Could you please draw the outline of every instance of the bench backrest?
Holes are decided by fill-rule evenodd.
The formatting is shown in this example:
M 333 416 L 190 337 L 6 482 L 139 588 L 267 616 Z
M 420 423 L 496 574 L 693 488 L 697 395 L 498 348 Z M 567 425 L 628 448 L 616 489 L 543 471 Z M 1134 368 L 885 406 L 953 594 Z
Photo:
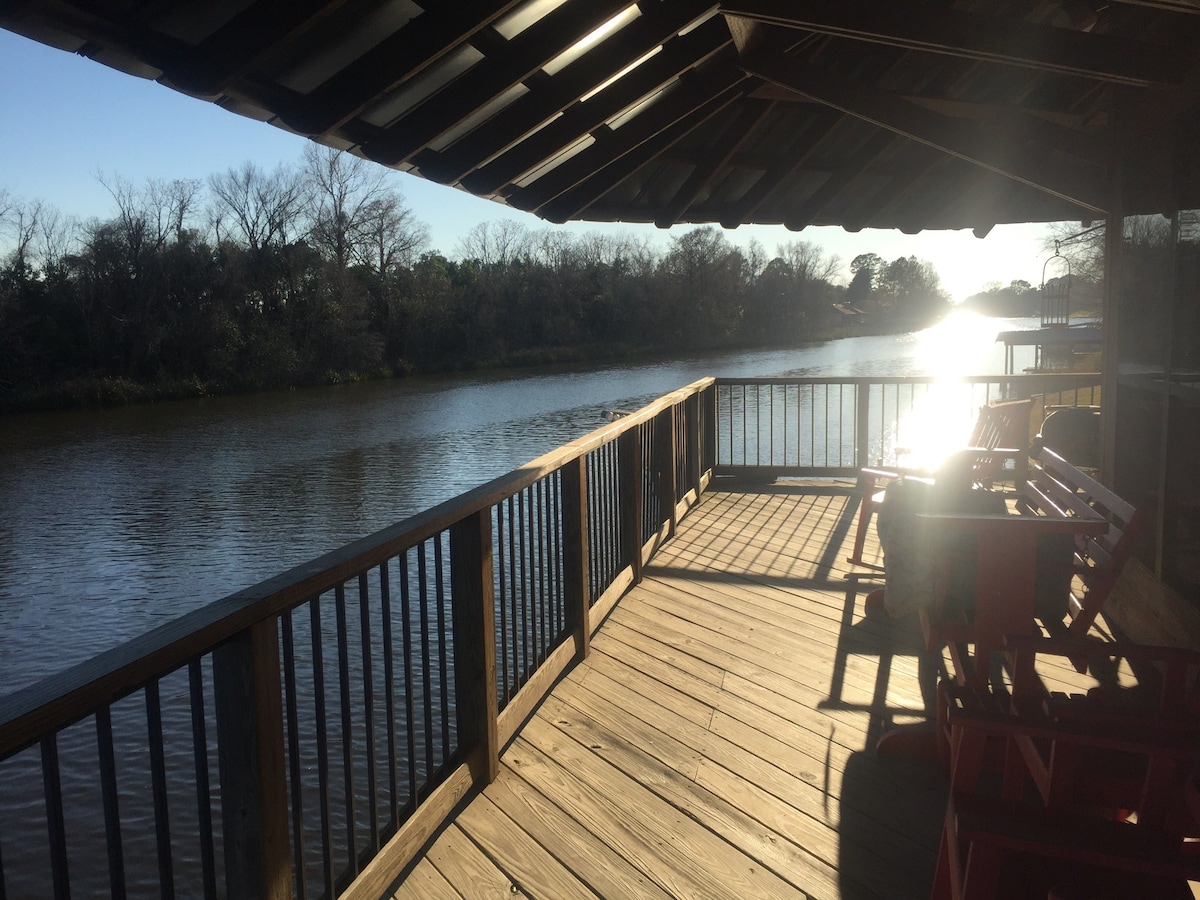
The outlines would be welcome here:
M 1099 517 L 1108 522 L 1108 530 L 1100 535 L 1077 535 L 1074 558 L 1075 571 L 1084 586 L 1081 592 L 1072 591 L 1068 613 L 1071 620 L 1067 631 L 1081 636 L 1087 633 L 1136 545 L 1142 515 L 1132 505 L 1046 447 L 1035 445 L 1029 455 L 1032 464 L 1028 471 L 1023 500 L 1028 506 L 1045 514 Z
M 997 402 L 981 407 L 978 417 L 968 441 L 967 447 L 989 449 L 1007 449 L 1022 450 L 1029 445 L 1030 423 L 1033 400 L 1022 400 Z M 1004 455 L 990 456 L 979 454 L 975 457 L 972 481 L 989 487 L 990 480 L 1000 473 L 1006 460 L 1013 457 Z

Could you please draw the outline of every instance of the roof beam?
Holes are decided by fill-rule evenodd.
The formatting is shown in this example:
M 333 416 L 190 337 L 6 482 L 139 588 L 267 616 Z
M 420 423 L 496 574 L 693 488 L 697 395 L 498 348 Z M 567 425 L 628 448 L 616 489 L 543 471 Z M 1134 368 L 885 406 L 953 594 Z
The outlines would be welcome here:
M 656 138 L 660 139 L 653 144 L 659 151 L 675 141 L 662 144 L 660 137 L 678 123 L 689 119 L 712 104 L 715 98 L 724 98 L 720 106 L 709 111 L 704 120 L 741 94 L 731 89 L 749 80 L 743 74 L 730 72 L 726 67 L 682 78 L 649 107 L 614 131 L 606 128 L 597 135 L 594 144 L 546 173 L 526 187 L 514 193 L 510 200 L 514 206 L 550 217 L 542 208 L 560 195 L 587 181 L 594 185 L 600 180 L 607 185 L 598 197 L 628 175 L 614 181 L 604 171 L 625 156 Z M 586 204 L 582 204 L 551 220 L 564 221 Z
M 322 0 L 262 0 L 249 6 L 198 45 L 170 70 L 170 80 L 173 85 L 187 92 L 209 95 L 225 92 L 233 80 L 245 74 L 281 45 L 310 30 L 345 5 L 348 0 L 329 2 Z
M 381 96 L 415 77 L 517 5 L 522 0 L 462 0 L 454 3 L 445 3 L 423 13 L 309 93 L 303 105 L 281 117 L 290 128 L 305 134 L 320 134 L 333 131 L 360 113 Z
M 520 98 L 489 121 L 486 129 L 476 129 L 420 167 L 422 176 L 444 183 L 455 183 L 497 154 L 524 138 L 599 85 L 604 83 L 665 42 L 668 49 L 677 42 L 689 43 L 686 38 L 677 36 L 679 31 L 717 8 L 713 0 L 678 0 L 669 4 L 656 5 L 638 19 L 634 28 L 625 28 L 590 49 L 583 55 Z
M 655 224 L 661 228 L 668 228 L 675 224 L 701 193 L 747 140 L 762 119 L 768 114 L 775 104 L 771 102 L 757 102 L 748 100 L 738 116 L 714 145 L 710 147 L 703 165 L 697 165 L 690 176 L 666 205 L 662 213 L 656 217 Z
M 754 47 L 752 42 L 742 54 L 742 66 L 746 72 L 801 94 L 842 112 L 1074 203 L 1097 214 L 1104 212 L 1105 192 L 1101 172 L 1089 173 L 1077 165 L 1067 166 L 1025 148 L 1023 136 L 1012 136 L 947 117 L 873 89 L 852 84 L 819 68 L 762 47 Z
M 428 100 L 389 126 L 384 136 L 361 149 L 370 157 L 387 165 L 394 165 L 409 159 L 424 147 L 550 61 L 564 49 L 573 45 L 628 7 L 631 0 L 590 0 L 583 4 L 567 3 L 552 11 Z
M 807 128 L 802 137 L 806 145 L 781 156 L 781 161 L 765 171 L 738 202 L 733 211 L 721 219 L 721 225 L 726 228 L 736 228 L 751 218 L 770 194 L 775 191 L 784 180 L 808 161 L 823 139 L 840 119 L 840 115 L 831 109 L 821 107 L 821 111 L 813 117 L 814 123 Z
M 821 185 L 799 208 L 792 211 L 784 217 L 784 224 L 790 231 L 798 231 L 815 222 L 820 212 L 860 174 L 869 165 L 884 152 L 895 139 L 893 134 L 881 131 L 876 134 Z
M 685 137 L 696 128 L 744 95 L 742 88 L 736 83 L 712 96 L 666 126 L 660 128 L 661 120 L 648 121 L 637 131 L 652 132 L 642 140 L 643 134 L 617 135 L 622 139 L 617 145 L 604 147 L 603 152 L 611 161 L 597 166 L 592 174 L 538 209 L 538 214 L 553 222 L 562 223 L 576 216 L 627 178 L 651 161 L 665 149 Z
M 566 110 L 558 119 L 529 136 L 462 180 L 463 186 L 473 193 L 484 195 L 491 194 L 535 168 L 622 111 L 688 70 L 697 66 L 731 44 L 731 37 L 723 21 L 717 16 L 686 35 L 668 43 L 663 50 L 634 70 L 584 102 L 578 102 Z
M 722 13 L 758 22 L 901 48 L 912 51 L 937 53 L 984 62 L 1000 63 L 1136 86 L 1179 84 L 1186 72 L 1186 61 L 1168 48 L 1106 34 L 1093 34 L 1001 17 L 946 9 L 931 10 L 927 5 L 901 0 L 874 3 L 869 0 L 722 0 Z

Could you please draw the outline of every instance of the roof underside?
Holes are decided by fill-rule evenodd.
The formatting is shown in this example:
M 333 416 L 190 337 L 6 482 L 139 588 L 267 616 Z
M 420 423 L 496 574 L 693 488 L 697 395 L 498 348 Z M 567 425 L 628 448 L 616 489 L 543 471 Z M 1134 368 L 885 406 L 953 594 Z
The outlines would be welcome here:
M 0 2 L 0 26 L 365 157 L 560 222 L 572 219 L 628 222 L 815 225 L 921 230 L 970 227 L 983 234 L 997 223 L 1097 218 L 1109 204 L 1113 110 L 1136 110 L 1136 122 L 1121 120 L 1123 132 L 1170 135 L 1195 128 L 1200 64 L 1200 0 L 1066 0 L 1062 2 L 955 0 L 627 0 L 340 0 L 101 0 L 97 2 Z M 1129 211 L 1159 211 L 1163 194 L 1153 183 L 1125 179 L 1123 201 Z

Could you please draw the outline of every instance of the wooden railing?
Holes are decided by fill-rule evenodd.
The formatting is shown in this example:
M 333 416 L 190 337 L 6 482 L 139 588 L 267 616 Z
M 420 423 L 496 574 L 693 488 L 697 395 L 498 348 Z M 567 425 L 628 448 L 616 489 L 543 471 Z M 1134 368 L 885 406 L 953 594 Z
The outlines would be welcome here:
M 1099 374 L 1041 374 L 1037 375 L 977 376 L 949 380 L 932 377 L 768 378 L 716 379 L 716 408 L 711 419 L 715 427 L 714 474 L 768 478 L 784 476 L 852 476 L 865 466 L 905 464 L 906 445 L 905 424 L 933 421 L 951 437 L 966 437 L 981 405 L 998 400 L 1036 398 L 1031 422 L 1036 426 L 1045 407 L 1100 405 Z
M 716 474 L 842 475 L 895 453 L 902 417 L 925 400 L 960 409 L 969 423 L 981 403 L 1018 394 L 1046 396 L 1056 404 L 1096 404 L 1095 376 L 1018 376 L 972 380 L 945 393 L 934 379 L 904 378 L 701 380 L 495 481 L 333 553 L 194 612 L 0 701 L 0 896 L 191 895 L 266 898 L 380 896 L 468 792 L 496 776 L 500 750 L 568 665 L 588 654 L 590 636 Z
M 474 491 L 237 594 L 231 595 L 20 692 L 0 698 L 0 896 L 196 895 L 258 898 L 380 896 L 466 793 L 496 776 L 500 750 L 566 667 L 588 654 L 590 635 L 708 483 L 713 463 L 714 380 L 705 378 Z

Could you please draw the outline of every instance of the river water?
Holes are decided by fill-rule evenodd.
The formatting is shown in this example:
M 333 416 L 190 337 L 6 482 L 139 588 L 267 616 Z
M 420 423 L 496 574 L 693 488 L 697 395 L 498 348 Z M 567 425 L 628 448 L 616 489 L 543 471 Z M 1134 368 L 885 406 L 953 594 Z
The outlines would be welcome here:
M 11 692 L 163 622 L 441 502 L 604 424 L 606 409 L 630 409 L 703 376 L 993 374 L 1003 372 L 1003 346 L 995 344 L 995 333 L 1028 323 L 956 314 L 934 328 L 910 334 L 854 337 L 791 349 L 689 357 L 657 362 L 564 370 L 420 378 L 248 396 L 175 402 L 109 410 L 0 417 L 0 694 Z

